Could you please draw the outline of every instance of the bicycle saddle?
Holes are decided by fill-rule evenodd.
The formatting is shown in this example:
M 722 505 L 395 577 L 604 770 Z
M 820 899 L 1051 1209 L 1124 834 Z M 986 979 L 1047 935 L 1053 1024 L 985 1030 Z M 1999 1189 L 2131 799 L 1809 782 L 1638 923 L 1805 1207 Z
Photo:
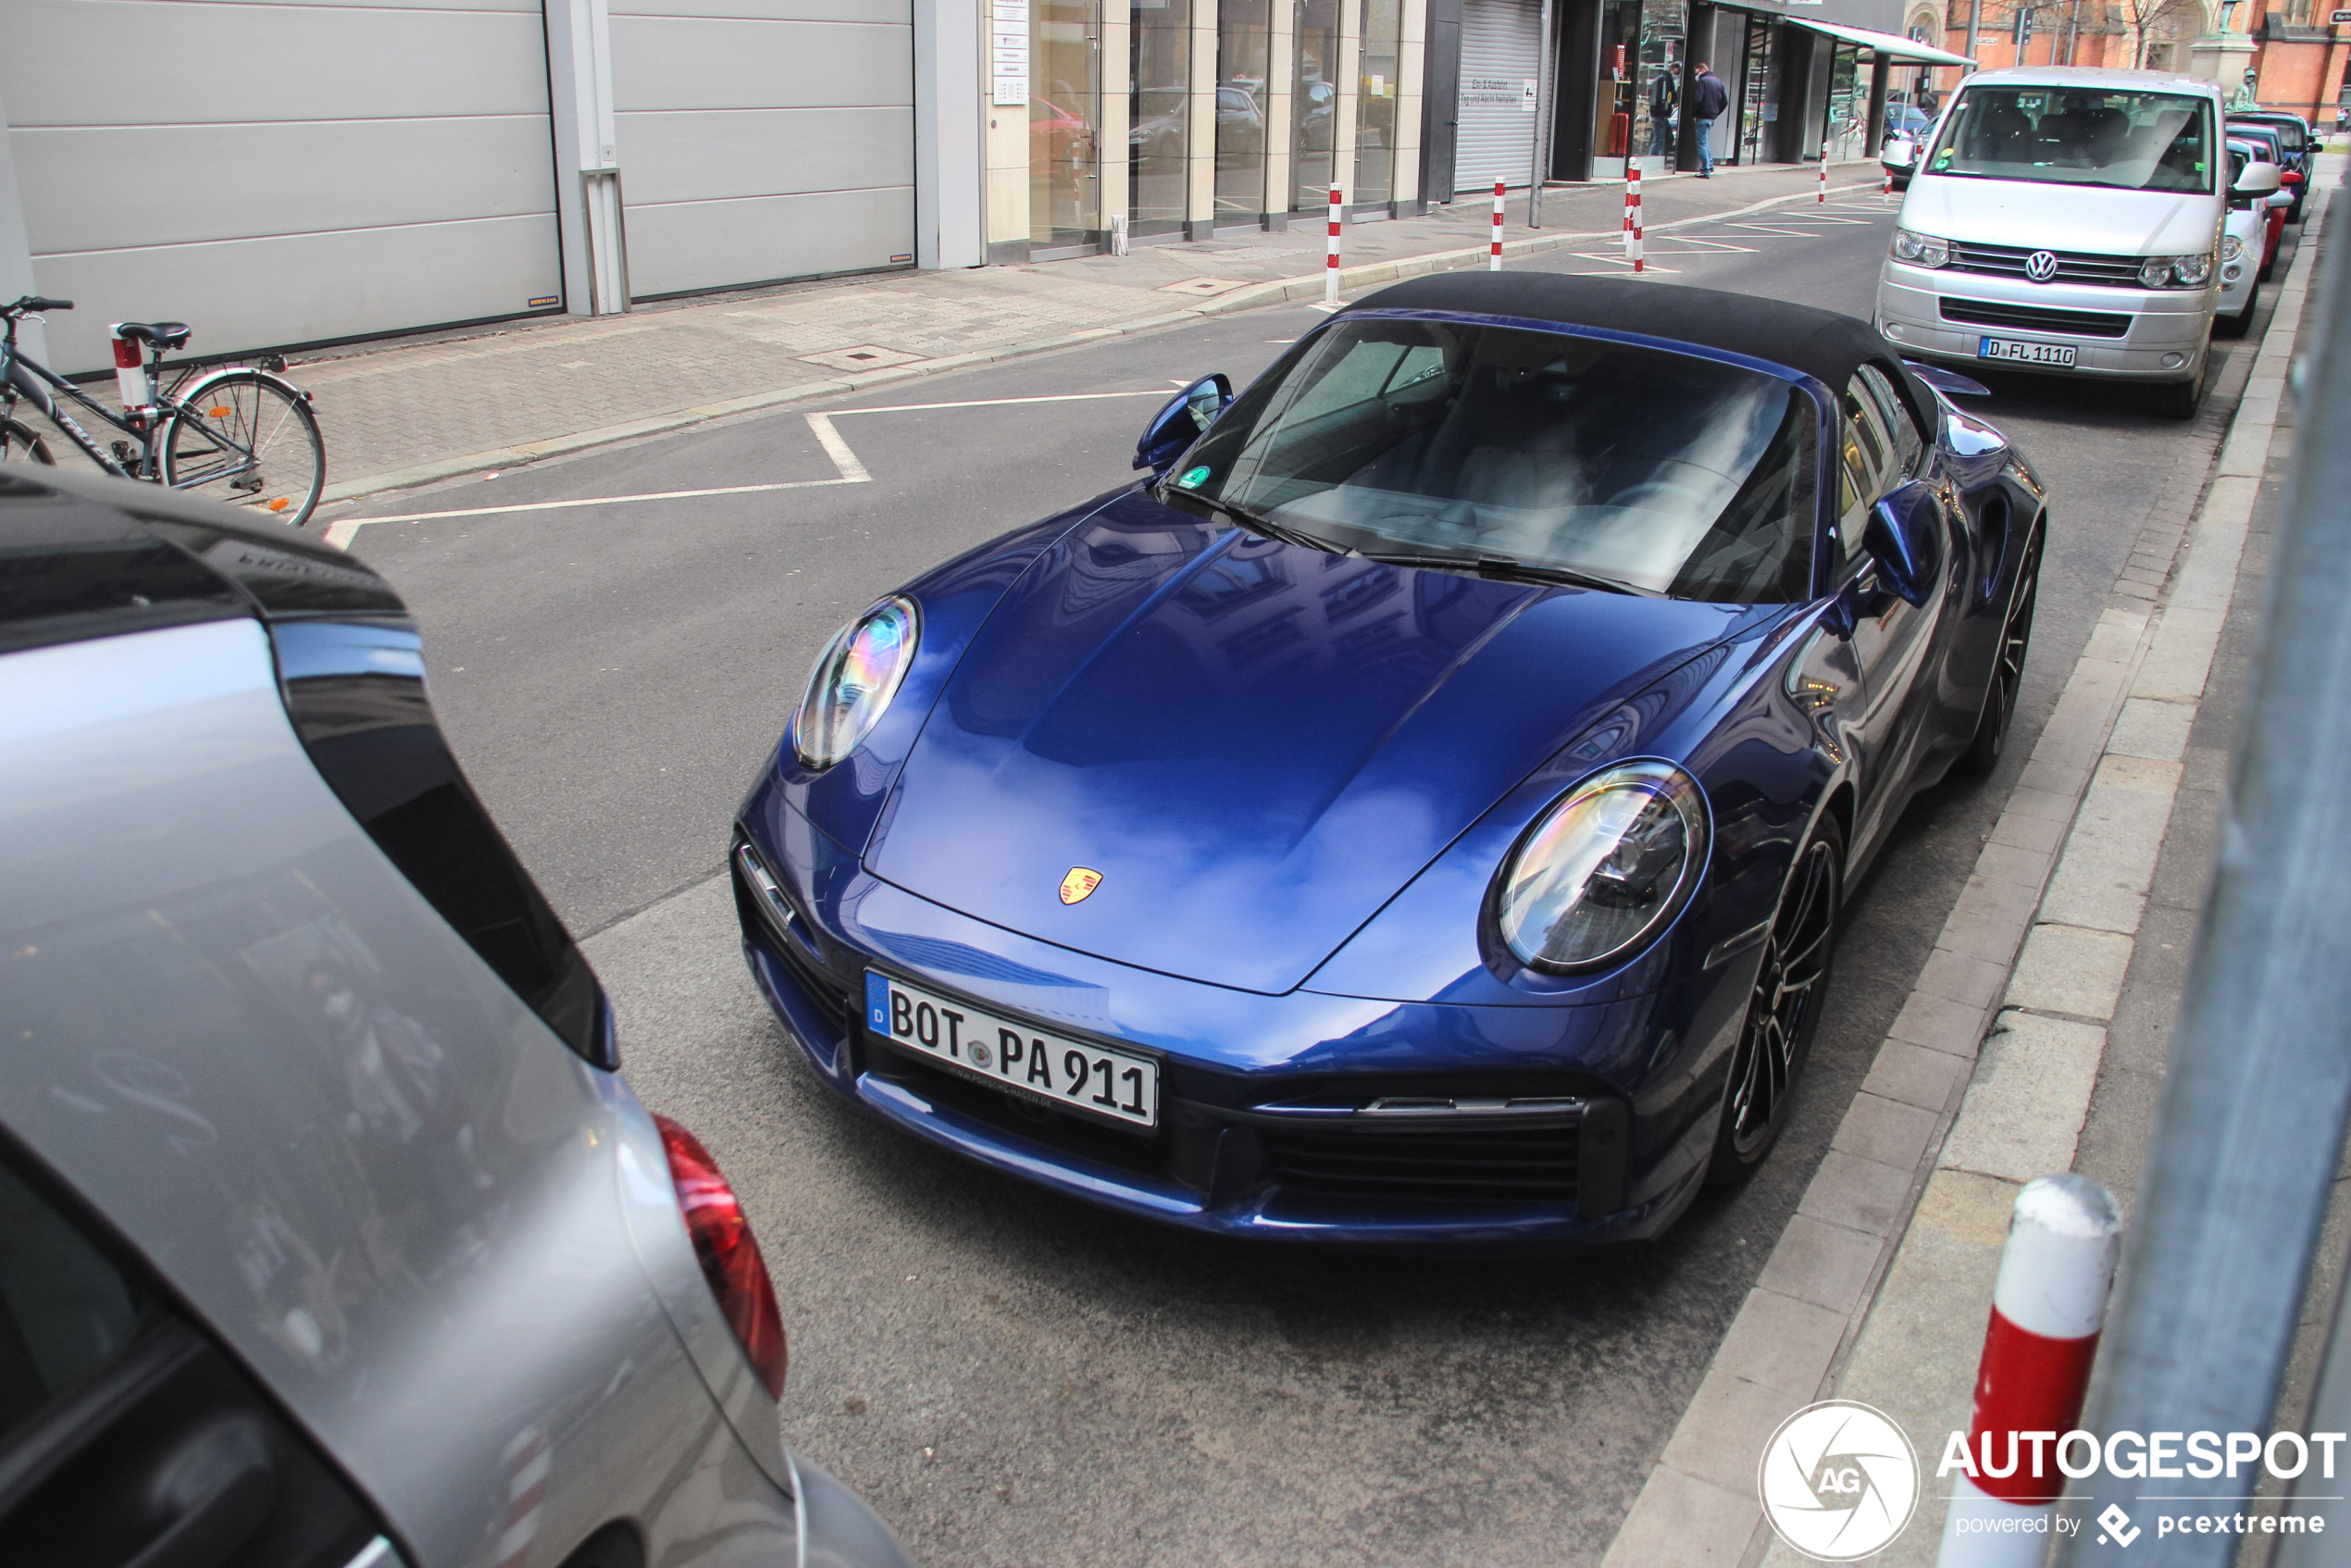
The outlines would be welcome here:
M 125 322 L 117 325 L 113 330 L 118 337 L 128 340 L 151 343 L 157 351 L 167 351 L 183 345 L 191 336 L 191 329 L 184 323 L 168 322 L 152 323 Z

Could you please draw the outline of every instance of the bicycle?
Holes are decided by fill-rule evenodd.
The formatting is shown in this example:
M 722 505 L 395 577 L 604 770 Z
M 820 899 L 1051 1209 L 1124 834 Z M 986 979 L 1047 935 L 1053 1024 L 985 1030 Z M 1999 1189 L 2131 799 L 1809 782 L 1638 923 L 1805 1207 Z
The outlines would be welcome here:
M 118 386 L 124 406 L 118 414 L 18 349 L 19 322 L 41 312 L 73 309 L 73 301 L 28 295 L 0 309 L 0 463 L 56 464 L 44 438 L 15 416 L 19 399 L 44 414 L 106 472 L 179 490 L 219 485 L 223 501 L 261 509 L 298 527 L 310 517 L 323 491 L 325 450 L 308 394 L 282 378 L 283 358 L 269 355 L 256 367 L 165 366 L 163 355 L 189 341 L 186 324 L 122 322 L 113 329 Z M 125 435 L 104 448 L 68 411 L 68 401 Z M 158 380 L 167 369 L 179 374 L 159 391 Z

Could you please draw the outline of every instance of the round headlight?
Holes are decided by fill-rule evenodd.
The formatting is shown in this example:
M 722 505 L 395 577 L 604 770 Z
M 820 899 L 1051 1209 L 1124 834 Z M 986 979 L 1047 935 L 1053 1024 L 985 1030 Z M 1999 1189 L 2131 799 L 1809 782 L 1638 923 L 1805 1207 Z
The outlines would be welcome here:
M 792 745 L 799 761 L 815 771 L 828 768 L 853 751 L 887 710 L 911 663 L 918 633 L 918 614 L 912 601 L 894 595 L 879 603 L 839 631 L 817 659 L 793 723 Z
M 2235 261 L 2242 253 L 2243 249 L 2242 242 L 2236 235 L 2231 234 L 2223 237 L 2221 255 L 2223 261 Z
M 1707 805 L 1695 781 L 1672 765 L 1644 761 L 1611 768 L 1575 786 L 1540 817 L 1506 864 L 1497 888 L 1496 912 L 1500 933 L 1513 953 L 1531 967 L 1562 973 L 1594 968 L 1623 959 L 1660 932 L 1686 902 L 1706 865 L 1710 830 Z

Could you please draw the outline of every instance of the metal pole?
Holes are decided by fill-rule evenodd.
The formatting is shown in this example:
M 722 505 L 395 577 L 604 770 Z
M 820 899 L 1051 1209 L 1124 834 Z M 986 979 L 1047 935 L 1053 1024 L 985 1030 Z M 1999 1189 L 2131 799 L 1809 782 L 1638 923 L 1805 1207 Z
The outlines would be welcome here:
M 1961 68 L 1963 77 L 1973 73 L 1976 68 L 1972 62 L 1976 49 L 1977 31 L 1979 24 L 1981 0 L 1970 0 L 1967 40 L 1961 53 L 1970 58 L 1971 63 Z
M 2351 1109 L 2351 796 L 2341 788 L 2351 764 L 2351 369 L 2341 255 L 2327 261 L 2284 515 L 2277 536 L 2245 720 L 2216 840 L 2221 848 L 2177 1022 L 2106 1354 L 2084 1425 L 2093 1432 L 2268 1432 Z M 2171 1489 L 2102 1470 L 2073 1489 L 2083 1531 L 2065 1539 L 2059 1564 L 2106 1563 L 2095 1520 L 2111 1506 L 2152 1524 L 2142 1493 Z M 2147 1529 L 2130 1553 L 2131 1568 L 2221 1568 L 2237 1557 L 2237 1537 Z
M 1551 0 L 1543 0 L 1537 32 L 1542 41 L 1542 52 L 1538 59 L 1537 88 L 1527 226 L 1530 230 L 1541 228 L 1543 188 L 1549 173 L 1551 143 L 1552 98 L 1555 88 L 1555 62 L 1558 44 L 1553 35 L 1553 11 Z

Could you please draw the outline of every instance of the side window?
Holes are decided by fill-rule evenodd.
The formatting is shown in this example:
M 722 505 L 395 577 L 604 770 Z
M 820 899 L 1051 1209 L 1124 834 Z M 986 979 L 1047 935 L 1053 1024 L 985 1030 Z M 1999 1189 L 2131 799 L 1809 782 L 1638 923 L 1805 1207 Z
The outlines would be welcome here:
M 348 1484 L 208 1338 L 85 1230 L 82 1221 L 0 1159 L 0 1540 L 19 1546 L 10 1561 L 89 1564 L 161 1563 L 289 1568 L 346 1563 L 373 1549 L 378 1562 L 398 1562 L 371 1512 Z
M 1838 533 L 1847 562 L 1860 554 L 1866 513 L 1889 486 L 1887 480 L 1892 466 L 1888 437 L 1868 399 L 1848 389 L 1843 402 L 1843 416 L 1840 421 L 1840 500 Z

